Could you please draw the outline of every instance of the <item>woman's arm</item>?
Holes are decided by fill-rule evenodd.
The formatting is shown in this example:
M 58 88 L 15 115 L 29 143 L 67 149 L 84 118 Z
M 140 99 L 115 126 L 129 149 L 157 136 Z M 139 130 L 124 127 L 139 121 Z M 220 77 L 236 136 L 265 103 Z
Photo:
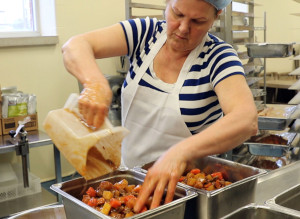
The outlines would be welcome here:
M 120 23 L 115 25 L 105 28 L 78 35 L 73 37 L 64 44 L 62 48 L 63 58 L 64 64 L 66 68 L 71 74 L 77 78 L 84 88 L 81 94 L 79 102 L 79 109 L 88 124 L 97 128 L 101 126 L 108 112 L 112 97 L 112 93 L 108 82 L 98 66 L 95 59 L 97 59 L 123 55 L 127 54 L 127 45 L 124 32 Z

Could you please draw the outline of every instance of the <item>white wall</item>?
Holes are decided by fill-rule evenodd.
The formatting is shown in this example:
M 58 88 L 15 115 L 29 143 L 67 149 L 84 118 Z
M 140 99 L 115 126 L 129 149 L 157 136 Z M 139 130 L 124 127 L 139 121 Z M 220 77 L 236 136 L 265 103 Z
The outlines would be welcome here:
M 26 93 L 33 93 L 37 95 L 37 102 L 39 126 L 42 130 L 42 123 L 48 111 L 62 107 L 70 93 L 79 91 L 77 82 L 65 69 L 62 60 L 61 47 L 71 36 L 95 29 L 110 25 L 125 19 L 125 11 L 124 7 L 125 1 L 121 0 L 56 0 L 57 31 L 59 38 L 59 44 L 51 46 L 19 47 L 15 48 L 0 48 L 0 80 L 1 87 L 16 85 L 18 89 Z M 33 173 L 39 176 L 42 180 L 46 180 L 54 178 L 54 165 L 52 145 L 38 148 L 34 148 L 30 150 L 30 166 Z M 115 74 L 115 60 L 111 59 L 106 59 L 99 62 L 104 73 L 109 74 Z M 71 174 L 74 170 L 62 156 L 63 175 Z M 12 160 L 13 162 L 20 159 L 15 157 L 14 153 L 0 155 L 0 160 Z
M 300 43 L 300 16 L 291 15 L 291 13 L 300 13 L 300 4 L 293 0 L 254 0 L 259 6 L 255 7 L 255 17 L 256 15 L 255 24 L 256 27 L 263 27 L 264 21 L 264 12 L 266 12 L 266 28 L 267 26 L 266 42 L 271 43 L 289 43 L 296 42 Z M 267 67 L 266 65 L 267 72 L 277 72 L 281 73 L 286 72 L 291 72 L 294 68 L 294 61 L 290 59 L 293 57 L 286 58 L 277 58 L 267 59 Z M 263 31 L 256 31 L 256 34 L 258 42 L 263 42 Z M 295 49 L 299 52 L 299 45 L 295 45 Z

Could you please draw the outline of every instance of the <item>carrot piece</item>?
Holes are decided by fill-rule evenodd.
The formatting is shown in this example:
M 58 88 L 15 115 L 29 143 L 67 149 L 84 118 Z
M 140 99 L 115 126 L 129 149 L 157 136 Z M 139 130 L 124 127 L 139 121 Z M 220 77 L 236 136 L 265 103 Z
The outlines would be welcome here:
M 200 169 L 196 168 L 194 170 L 193 168 L 190 172 L 196 175 L 197 174 L 201 172 Z
M 96 192 L 94 188 L 93 187 L 89 187 L 89 189 L 85 192 L 91 197 L 95 197 L 96 196 Z
M 110 202 L 111 207 L 116 208 L 120 207 L 121 206 L 121 202 L 118 200 L 114 198 L 112 198 L 111 197 Z

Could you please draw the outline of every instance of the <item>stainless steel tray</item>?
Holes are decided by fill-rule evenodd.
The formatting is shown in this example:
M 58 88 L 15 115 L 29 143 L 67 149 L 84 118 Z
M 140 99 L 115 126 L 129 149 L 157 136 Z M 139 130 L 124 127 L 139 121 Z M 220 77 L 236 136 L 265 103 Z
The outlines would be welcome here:
M 293 219 L 300 218 L 299 216 L 295 215 L 294 216 L 292 212 L 285 212 L 280 211 L 277 209 L 270 208 L 269 206 L 258 205 L 254 204 L 250 204 L 250 205 L 245 206 L 221 218 L 222 219 L 239 219 L 243 218 L 260 219 L 267 219 L 265 218 L 274 219 L 284 219 L 282 218 L 289 219 Z
M 101 181 L 106 180 L 114 183 L 119 181 L 125 179 L 131 184 L 142 184 L 145 177 L 145 174 L 132 170 L 125 169 L 123 170 L 118 170 L 93 180 L 87 181 L 86 182 L 84 178 L 80 178 L 52 185 L 50 188 L 54 191 L 61 195 L 65 209 L 65 211 L 67 218 L 96 218 L 111 219 L 111 217 L 105 215 L 91 207 L 82 202 L 81 199 L 86 190 L 91 186 L 96 187 Z M 151 210 L 146 211 L 129 218 L 157 218 L 162 219 L 166 218 L 183 219 L 184 217 L 185 209 L 187 201 L 197 197 L 197 192 L 190 190 L 191 191 L 177 185 L 173 201 Z
M 249 57 L 254 58 L 275 58 L 288 57 L 292 55 L 293 53 L 293 47 L 294 43 L 283 44 L 283 43 L 274 44 L 268 43 L 250 43 L 244 45 L 247 47 L 248 55 Z
M 248 140 L 243 144 L 249 147 L 248 148 L 248 149 L 251 154 L 254 155 L 262 156 L 279 157 L 285 156 L 289 151 L 291 147 L 298 147 L 299 145 L 299 135 L 295 133 L 283 132 L 284 133 L 280 133 L 276 134 L 288 140 L 286 145 L 276 144 L 272 144 L 256 142 L 252 142 Z
M 266 204 L 271 207 L 276 208 L 282 211 L 287 211 L 291 212 L 296 215 L 300 218 L 300 204 L 299 206 L 300 200 L 300 184 L 298 184 L 289 189 L 266 201 Z
M 259 115 L 258 118 L 258 128 L 261 130 L 283 130 L 287 128 L 295 119 L 299 117 L 299 106 L 295 105 L 289 105 L 271 104 L 270 104 L 265 105 L 269 108 L 273 108 L 279 110 L 285 111 L 285 112 L 281 117 L 269 116 L 263 116 Z
M 213 191 L 207 191 L 199 189 L 180 183 L 178 184 L 188 189 L 194 190 L 199 194 L 197 199 L 191 200 L 186 210 L 190 214 L 185 218 L 192 219 L 198 218 L 205 219 L 210 219 L 219 218 L 241 207 L 254 201 L 254 197 L 257 178 L 267 172 L 267 171 L 253 167 L 241 164 L 231 161 L 212 156 L 208 156 L 197 160 L 194 164 L 194 167 L 200 168 L 204 173 L 210 173 L 219 171 L 223 173 L 225 179 L 234 182 L 230 185 Z M 153 162 L 134 168 L 138 171 L 145 173 L 153 164 Z M 186 170 L 187 173 L 190 170 Z

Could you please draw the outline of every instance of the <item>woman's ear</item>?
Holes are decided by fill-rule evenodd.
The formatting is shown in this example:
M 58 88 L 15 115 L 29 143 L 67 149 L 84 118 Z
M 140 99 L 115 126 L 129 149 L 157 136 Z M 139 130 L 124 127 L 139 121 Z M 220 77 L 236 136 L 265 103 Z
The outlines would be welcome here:
M 218 17 L 222 12 L 224 10 L 220 9 L 222 10 L 218 10 L 217 15 Z

